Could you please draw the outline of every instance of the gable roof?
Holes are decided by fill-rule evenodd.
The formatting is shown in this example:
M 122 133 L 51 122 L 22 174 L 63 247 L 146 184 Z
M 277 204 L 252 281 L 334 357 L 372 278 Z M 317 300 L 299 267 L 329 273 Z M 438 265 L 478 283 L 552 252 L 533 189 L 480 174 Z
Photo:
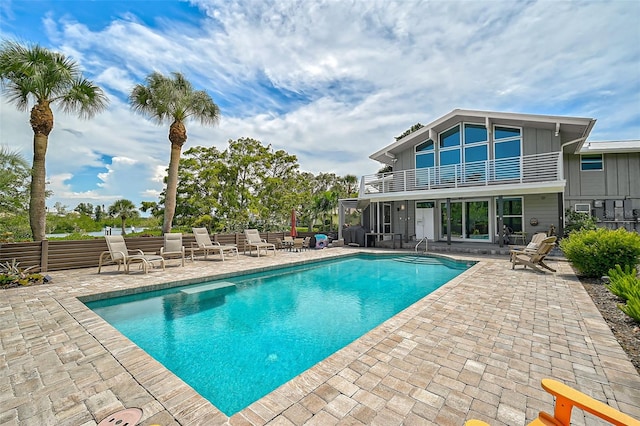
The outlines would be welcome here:
M 578 149 L 587 138 L 596 121 L 592 118 L 542 115 L 516 113 L 456 109 L 415 131 L 374 153 L 369 158 L 379 162 L 392 165 L 395 155 L 419 143 L 429 139 L 436 141 L 438 133 L 451 127 L 460 122 L 481 123 L 487 126 L 498 125 L 541 128 L 559 132 L 563 145 L 577 144 Z

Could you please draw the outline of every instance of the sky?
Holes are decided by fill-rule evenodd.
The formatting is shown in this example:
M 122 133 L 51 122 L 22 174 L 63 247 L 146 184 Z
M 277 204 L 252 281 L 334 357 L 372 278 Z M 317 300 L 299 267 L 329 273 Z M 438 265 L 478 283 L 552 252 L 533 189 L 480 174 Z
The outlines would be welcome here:
M 299 0 L 198 0 L 185 2 L 169 0 L 46 0 L 1 0 L 0 5 L 0 38 L 60 51 L 78 63 L 85 76 L 103 89 L 110 100 L 109 108 L 88 121 L 53 108 L 55 122 L 47 150 L 48 208 L 58 202 L 72 209 L 81 202 L 107 206 L 124 197 L 139 205 L 141 201 L 158 201 L 169 160 L 168 125 L 160 126 L 131 111 L 127 98 L 132 88 L 152 72 L 184 74 L 197 90 L 206 90 L 220 108 L 221 119 L 216 127 L 187 122 L 188 139 L 182 151 L 198 145 L 226 150 L 229 141 L 248 136 L 297 156 L 301 172 L 364 175 L 373 174 L 383 166 L 368 156 L 393 142 L 395 137 L 417 123 L 427 124 L 456 108 L 597 118 L 590 141 L 640 139 L 640 2 L 635 0 L 596 1 L 529 1 Z M 0 97 L 0 144 L 20 153 L 31 163 L 33 138 L 28 112 L 18 111 L 3 93 Z

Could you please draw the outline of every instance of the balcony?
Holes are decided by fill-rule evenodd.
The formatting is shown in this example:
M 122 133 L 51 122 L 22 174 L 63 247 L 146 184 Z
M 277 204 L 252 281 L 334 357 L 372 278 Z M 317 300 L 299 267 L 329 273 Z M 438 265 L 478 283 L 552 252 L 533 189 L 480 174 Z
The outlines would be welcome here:
M 483 188 L 498 190 L 502 187 L 510 185 L 541 187 L 545 183 L 556 183 L 563 180 L 561 169 L 561 152 L 554 152 L 533 155 L 427 168 L 402 170 L 386 173 L 363 176 L 361 181 L 360 196 L 365 198 L 413 192 L 419 192 L 439 190 L 451 190 L 453 194 L 458 190 L 471 189 L 479 192 Z

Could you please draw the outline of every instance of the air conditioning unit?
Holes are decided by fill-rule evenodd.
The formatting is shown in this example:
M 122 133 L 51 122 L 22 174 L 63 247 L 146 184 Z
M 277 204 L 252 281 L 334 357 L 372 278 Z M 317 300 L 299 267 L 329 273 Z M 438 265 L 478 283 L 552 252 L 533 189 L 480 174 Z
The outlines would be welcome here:
M 590 214 L 591 212 L 591 208 L 590 204 L 575 204 L 574 211 L 580 213 L 585 213 Z
M 594 207 L 596 208 L 600 208 L 604 207 L 604 202 L 601 200 L 594 200 Z

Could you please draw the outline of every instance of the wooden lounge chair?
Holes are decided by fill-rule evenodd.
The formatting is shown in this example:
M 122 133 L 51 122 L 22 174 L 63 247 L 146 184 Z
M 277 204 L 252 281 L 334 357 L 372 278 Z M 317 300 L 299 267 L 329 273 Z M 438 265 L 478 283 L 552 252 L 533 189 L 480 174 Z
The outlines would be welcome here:
M 545 258 L 554 247 L 557 237 L 551 236 L 542 240 L 538 248 L 533 251 L 523 250 L 511 250 L 510 254 L 511 258 L 512 268 L 514 270 L 516 265 L 523 265 L 526 269 L 527 265 L 537 272 L 545 272 L 539 267 L 542 267 L 552 272 L 557 272 L 543 262 Z
M 265 253 L 268 253 L 268 250 L 273 250 L 275 256 L 276 252 L 276 248 L 275 244 L 269 243 L 265 240 L 261 238 L 259 233 L 257 229 L 247 229 L 244 231 L 246 240 L 245 247 L 249 247 L 249 255 L 253 254 L 251 249 L 256 248 L 258 257 L 260 257 L 260 251 L 265 249 Z
M 623 426 L 640 426 L 640 421 L 637 420 L 577 390 L 555 380 L 546 378 L 542 380 L 541 385 L 543 389 L 555 397 L 555 407 L 553 416 L 545 412 L 540 412 L 537 418 L 528 424 L 528 426 L 569 426 L 573 407 L 583 410 L 614 425 Z M 465 426 L 489 426 L 489 424 L 478 420 L 470 420 L 465 423 Z
M 547 234 L 545 232 L 541 232 L 533 235 L 531 240 L 527 246 L 511 246 L 511 257 L 513 257 L 514 253 L 525 252 L 530 253 L 534 252 L 539 248 L 542 241 L 547 238 Z
M 182 243 L 182 233 L 165 233 L 164 236 L 164 246 L 160 250 L 160 254 L 165 260 L 175 258 L 181 259 L 181 264 L 184 268 L 185 254 L 185 249 Z
M 212 241 L 206 228 L 192 228 L 196 241 L 195 243 L 191 242 L 191 260 L 194 261 L 194 253 L 200 250 L 204 251 L 204 259 L 206 260 L 209 253 L 219 253 L 223 262 L 225 259 L 225 254 L 235 254 L 236 258 L 238 257 L 238 251 L 236 245 L 221 245 L 220 243 Z
M 164 270 L 165 264 L 163 256 L 144 254 L 143 250 L 128 250 L 124 238 L 120 235 L 105 236 L 109 251 L 101 254 L 99 261 L 98 273 L 101 273 L 101 267 L 107 263 L 117 263 L 119 272 L 121 264 L 125 267 L 125 273 L 129 273 L 131 263 L 140 263 L 143 269 L 145 274 L 148 272 L 149 266 L 153 266 L 153 262 L 159 262 Z

